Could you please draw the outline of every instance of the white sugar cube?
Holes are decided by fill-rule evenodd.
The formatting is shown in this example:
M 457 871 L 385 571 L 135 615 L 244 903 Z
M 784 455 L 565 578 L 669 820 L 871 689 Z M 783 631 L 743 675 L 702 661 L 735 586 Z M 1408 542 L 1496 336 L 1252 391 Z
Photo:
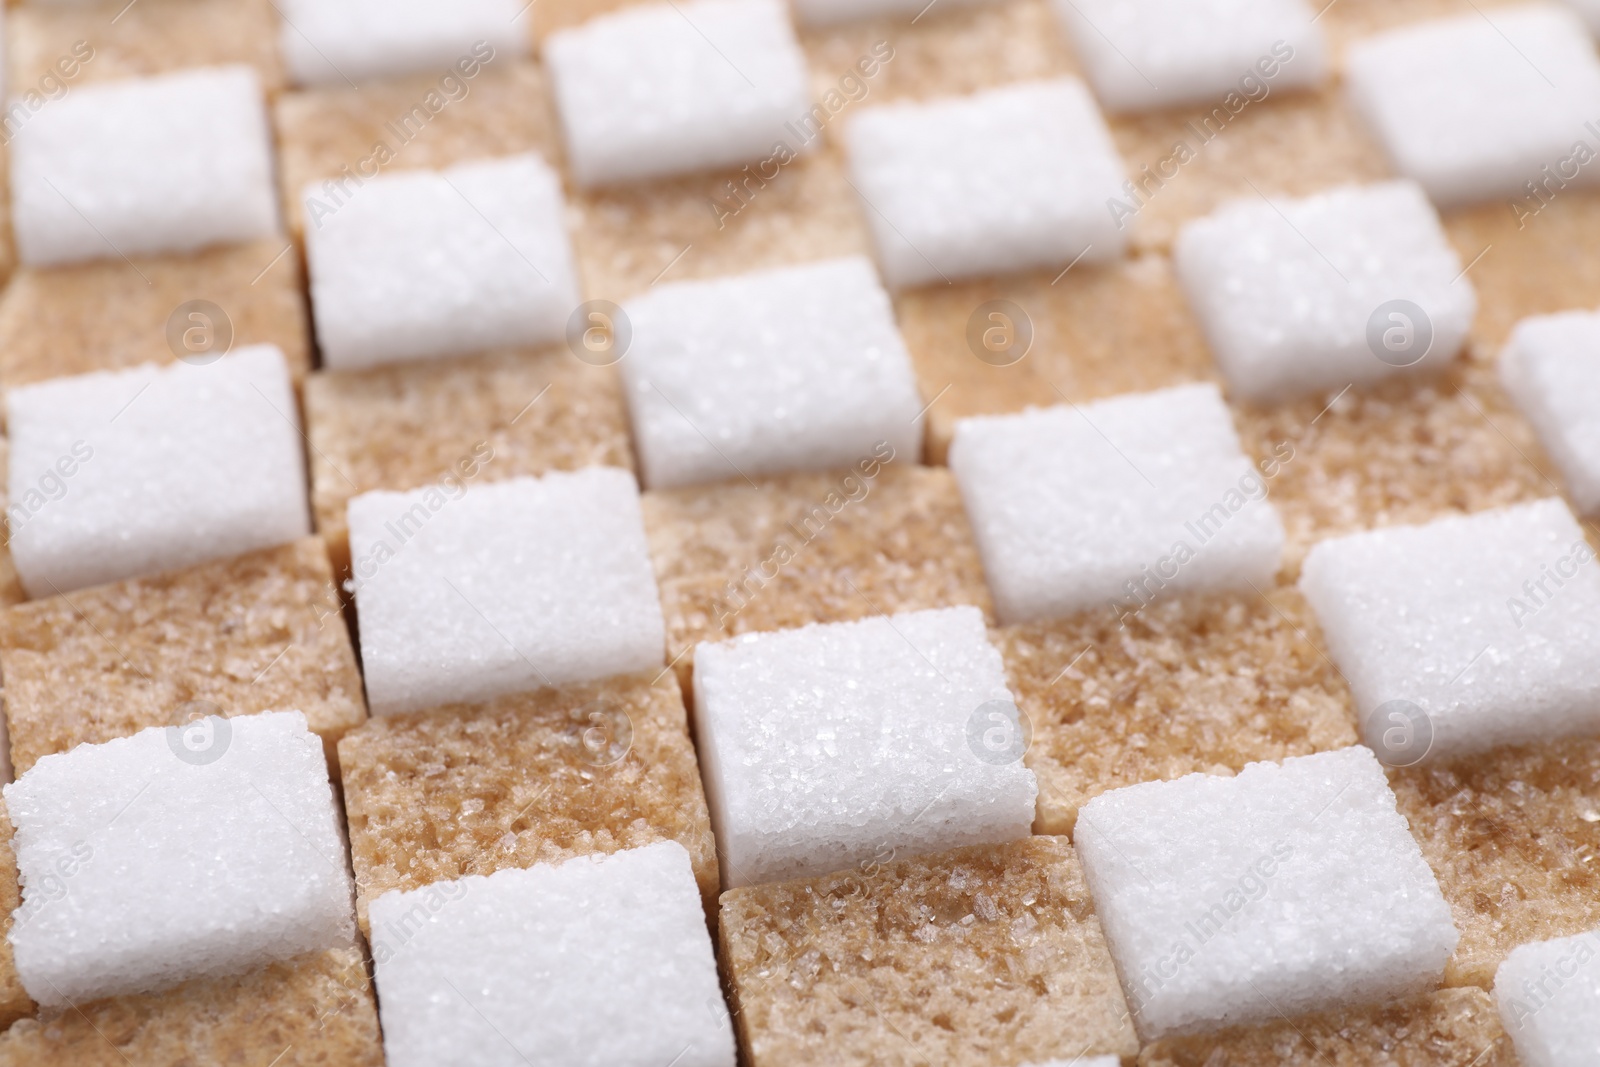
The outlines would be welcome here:
M 1476 308 L 1476 294 L 1427 197 L 1413 183 L 1400 181 L 1342 188 L 1300 200 L 1240 199 L 1182 227 L 1174 249 L 1177 273 L 1233 395 L 1265 403 L 1300 394 L 1370 383 L 1397 373 L 1435 370 L 1450 363 L 1462 346 Z
M 1327 48 L 1314 18 L 1316 11 L 1303 0 L 1054 0 L 1055 9 L 1101 101 L 1111 110 L 1125 113 L 1200 102 L 1229 110 L 1232 100 L 1258 101 L 1278 90 L 1321 84 L 1328 72 Z
M 782 0 L 676 0 L 666 3 L 628 8 L 550 35 L 543 48 L 574 178 L 585 185 L 632 181 L 771 159 L 780 141 L 797 154 L 806 140 L 786 127 L 809 118 L 811 103 L 805 61 Z
M 154 991 L 191 978 L 226 975 L 354 941 L 352 888 L 322 744 L 297 710 L 223 719 L 214 716 L 45 756 L 3 793 L 12 824 L 23 898 L 9 936 L 21 982 L 31 998 L 52 1009 L 111 995 Z
M 1581 16 L 1593 32 L 1600 33 L 1600 0 L 1566 0 L 1568 6 Z
M 1600 570 L 1593 565 L 1594 553 L 1564 502 L 1552 499 L 1414 526 L 1385 528 L 1320 542 L 1303 564 L 1300 586 L 1319 619 L 1332 657 L 1350 683 L 1369 745 L 1386 757 L 1396 746 L 1391 729 L 1421 730 L 1432 746 L 1403 737 L 1408 763 L 1429 755 L 1445 755 L 1600 731 Z
M 267 236 L 279 230 L 270 134 L 259 78 L 248 66 L 229 66 L 84 86 L 41 109 L 17 130 L 10 145 L 13 222 L 20 260 L 30 267 L 192 250 Z
M 29 597 L 47 596 L 97 584 L 174 569 L 291 541 L 310 532 L 298 409 L 284 356 L 274 345 L 249 346 L 202 365 L 180 363 L 60 378 L 7 390 L 6 407 L 10 439 L 7 512 L 11 555 Z
M 865 259 L 851 258 L 711 280 L 662 285 L 625 306 L 632 326 L 632 344 L 621 364 L 645 484 L 654 489 L 788 471 L 850 466 L 870 455 L 916 463 L 920 455 L 922 406 L 908 352 L 898 332 L 889 299 Z
M 275 5 L 284 20 L 280 32 L 280 48 L 291 79 L 302 85 L 360 85 L 376 78 L 394 77 L 416 72 L 450 73 L 459 62 L 478 63 L 524 56 L 531 43 L 519 0 L 319 0 L 280 0 Z
M 1248 766 L 1235 778 L 1197 775 L 1117 789 L 1091 800 L 1081 810 L 1073 838 L 1141 1037 L 1262 1021 L 1356 1003 L 1374 1003 L 1434 986 L 1458 940 L 1449 907 L 1396 805 L 1382 768 L 1368 748 L 1354 748 Z
M 317 336 L 327 366 L 341 368 L 459 355 L 500 347 L 531 347 L 560 339 L 579 300 L 559 178 L 537 155 L 466 164 L 436 172 L 416 171 L 384 175 L 359 185 L 335 179 L 305 190 L 307 257 Z
M 915 20 L 933 7 L 928 0 L 792 0 L 797 18 L 806 26 L 830 26 L 846 22 L 902 16 Z M 939 0 L 939 11 L 999 2 L 999 0 Z
M 1420 182 L 1438 205 L 1449 206 L 1504 196 L 1520 198 L 1539 188 L 1546 198 L 1571 183 L 1592 184 L 1600 168 L 1584 165 L 1594 158 L 1599 134 L 1593 124 L 1600 119 L 1600 65 L 1590 33 L 1576 14 L 1553 4 L 1538 3 L 1476 12 L 1402 27 L 1352 45 L 1345 59 L 1345 74 L 1352 100 L 1399 173 Z
M 631 473 L 613 468 L 592 468 L 467 487 L 458 481 L 403 493 L 378 491 L 351 500 L 348 514 L 361 652 L 372 713 L 389 714 L 660 667 L 665 645 L 664 623 L 645 538 L 637 488 Z
M 977 541 L 1000 618 L 1007 623 L 1035 621 L 1108 606 L 1119 615 L 1136 611 L 1168 591 L 1243 589 L 1272 582 L 1285 541 L 1282 523 L 1266 496 L 1279 464 L 1270 458 L 1257 465 L 1244 456 L 1228 410 L 1214 385 L 1191 385 L 1145 394 L 958 422 L 949 456 Z
M 669 840 L 635 849 L 477 876 L 380 896 L 371 906 L 376 982 L 389 1067 L 525 1067 L 534 1063 L 585 1067 L 734 1067 L 734 1048 L 700 896 L 686 850 Z
M 726 884 L 731 887 L 826 873 L 895 854 L 926 853 L 1027 837 L 1034 817 L 1037 780 L 1021 761 L 1029 734 L 1010 698 L 1000 655 L 988 640 L 981 611 L 965 606 L 751 635 L 696 648 L 694 679 L 698 747 Z
M 1519 1059 L 1526 1067 L 1587 1067 L 1600 1062 L 1600 930 L 1519 946 L 1501 963 L 1495 975 L 1494 994 L 1504 1027 L 1512 1041 Z
M 1007 86 L 959 98 L 878 106 L 857 113 L 847 122 L 846 139 L 853 178 L 888 283 L 900 287 L 1048 266 L 1115 260 L 1127 245 L 1127 237 L 1106 205 L 1119 195 L 1127 174 L 1106 127 L 1082 83 L 1069 79 Z
M 1517 325 L 1501 357 L 1499 368 L 1502 383 L 1533 427 L 1543 447 L 1556 464 L 1580 513 L 1600 514 L 1600 314 L 1579 312 L 1528 318 Z

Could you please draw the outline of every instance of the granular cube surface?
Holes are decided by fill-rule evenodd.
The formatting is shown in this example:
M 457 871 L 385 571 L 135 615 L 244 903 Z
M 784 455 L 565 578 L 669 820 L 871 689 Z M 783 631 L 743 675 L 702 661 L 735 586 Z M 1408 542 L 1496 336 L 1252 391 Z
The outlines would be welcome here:
M 1600 1061 L 1600 930 L 1564 938 L 1527 944 L 1515 949 L 1495 973 L 1494 994 L 1504 1024 L 1525 1067 L 1580 1067 Z
M 1535 430 L 1545 450 L 1557 464 L 1577 509 L 1583 514 L 1600 513 L 1600 313 L 1570 312 L 1526 319 L 1517 325 L 1500 359 L 1501 382 Z

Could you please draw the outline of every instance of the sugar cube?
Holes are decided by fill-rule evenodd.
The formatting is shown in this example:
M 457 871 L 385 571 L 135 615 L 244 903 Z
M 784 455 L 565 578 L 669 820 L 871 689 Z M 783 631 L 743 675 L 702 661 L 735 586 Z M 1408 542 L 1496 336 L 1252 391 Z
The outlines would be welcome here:
M 1278 1018 L 1350 1003 L 1376 1002 L 1429 988 L 1437 982 L 1458 938 L 1447 903 L 1396 805 L 1381 766 L 1368 748 L 1352 748 L 1248 766 L 1234 778 L 1194 774 L 1172 781 L 1145 783 L 1102 794 L 1082 807 L 1074 838 L 1142 1037 Z
M 467 487 L 457 481 L 406 492 L 373 491 L 352 499 L 348 512 L 360 645 L 372 713 L 390 714 L 642 670 L 662 664 L 664 627 L 632 474 L 615 468 L 593 467 Z
M 1600 116 L 1600 64 L 1591 35 L 1576 14 L 1553 3 L 1532 3 L 1408 25 L 1353 44 L 1345 58 L 1345 76 L 1352 101 L 1400 174 L 1420 182 L 1441 207 L 1506 196 L 1554 195 L 1571 182 L 1593 183 L 1596 171 L 1582 169 L 1594 156 L 1592 125 Z
M 291 78 L 300 85 L 357 85 L 375 79 L 436 70 L 447 74 L 459 63 L 485 62 L 503 55 L 514 57 L 527 54 L 530 39 L 518 0 L 453 0 L 449 3 L 410 0 L 281 0 L 280 47 Z
M 1528 1067 L 1585 1067 L 1600 1060 L 1600 930 L 1578 935 L 1522 945 L 1513 951 L 1495 972 L 1494 994 L 1506 1031 L 1510 1035 L 1520 1061 Z
M 921 455 L 921 402 L 908 353 L 896 327 L 889 300 L 866 259 L 854 257 L 710 280 L 662 285 L 625 306 L 633 329 L 631 347 L 620 364 L 646 486 L 657 489 L 797 470 L 843 468 L 887 451 L 911 463 Z
M 791 162 L 805 141 L 788 127 L 807 118 L 811 104 L 805 60 L 781 0 L 688 0 L 628 8 L 549 35 L 543 47 L 574 178 L 584 186 L 666 176 L 768 159 L 779 167 Z
M 459 1064 L 516 1067 L 536 1062 L 591 1067 L 734 1067 L 734 1049 L 700 897 L 685 849 L 670 841 L 616 853 L 493 873 L 380 896 L 371 906 L 375 940 L 393 948 L 375 957 L 385 1049 L 390 1067 Z
M 229 718 L 204 718 L 42 758 L 5 792 L 24 895 L 10 937 L 23 985 L 39 1004 L 56 1008 L 109 995 L 152 991 L 191 978 L 239 973 L 267 963 L 349 943 L 354 935 L 351 885 L 322 747 L 298 711 Z
M 291 541 L 310 532 L 296 402 L 284 357 L 274 345 L 245 347 L 211 362 L 144 366 L 61 378 L 6 391 L 6 409 L 10 440 L 7 517 L 11 533 L 10 548 L 23 584 L 31 597 L 70 592 L 82 587 L 174 569 Z
M 1282 524 L 1267 498 L 1268 481 L 1243 453 L 1228 410 L 1214 385 L 1189 385 L 1161 391 L 958 422 L 949 457 L 972 523 L 1002 623 L 1037 621 L 1110 605 L 1113 611 L 1135 610 L 1169 590 L 1244 589 L 1273 581 L 1285 537 Z
M 803 24 L 813 27 L 830 26 L 842 23 L 878 18 L 907 17 L 918 18 L 932 6 L 927 0 L 793 0 L 796 16 Z M 994 3 L 998 0 L 944 0 L 939 10 L 953 9 L 985 3 Z
M 36 266 L 163 252 L 182 252 L 270 235 L 279 230 L 270 136 L 259 78 L 248 66 L 229 66 L 86 86 L 40 110 L 17 131 L 10 144 L 13 223 L 21 262 Z
M 1600 0 L 1566 0 L 1567 5 L 1581 16 L 1593 32 L 1600 34 Z
M 331 181 L 305 191 L 307 256 L 317 335 L 327 367 L 345 368 L 463 354 L 497 347 L 532 346 L 560 339 L 579 299 L 558 176 L 535 154 L 464 164 L 437 172 L 408 172 L 380 176 L 354 189 Z
M 1525 319 L 1516 326 L 1501 357 L 1499 366 L 1501 382 L 1533 427 L 1541 443 L 1559 469 L 1579 513 L 1600 513 L 1600 313 L 1571 312 Z

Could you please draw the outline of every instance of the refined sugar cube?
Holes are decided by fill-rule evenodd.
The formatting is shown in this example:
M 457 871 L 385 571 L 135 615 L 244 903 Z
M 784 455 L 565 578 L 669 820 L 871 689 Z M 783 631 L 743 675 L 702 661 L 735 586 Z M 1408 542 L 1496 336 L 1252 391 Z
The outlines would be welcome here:
M 1566 0 L 1568 6 L 1578 13 L 1595 33 L 1600 34 L 1600 0 Z
M 390 714 L 642 670 L 662 664 L 664 625 L 643 529 L 636 484 L 628 471 L 593 466 L 584 470 L 466 487 L 451 482 L 408 492 L 373 491 L 351 500 L 348 514 L 361 652 L 372 713 Z
M 145 365 L 124 371 L 85 374 L 7 390 L 6 408 L 10 442 L 7 514 L 11 554 L 30 598 L 192 565 L 294 540 L 310 532 L 296 400 L 282 353 L 272 345 L 246 347 L 207 364 Z
M 676 0 L 621 10 L 550 35 L 543 47 L 573 174 L 579 184 L 592 185 L 671 175 L 770 159 L 784 166 L 803 147 L 807 137 L 789 127 L 810 121 L 811 99 L 805 62 L 782 0 Z
M 410 172 L 380 176 L 355 189 L 333 182 L 309 186 L 305 193 L 307 255 L 317 335 L 327 367 L 343 368 L 456 355 L 498 347 L 533 346 L 560 339 L 579 299 L 558 176 L 535 154 L 466 164 L 437 172 Z
M 926 0 L 793 0 L 797 19 L 809 26 L 829 26 L 841 23 L 878 18 L 905 18 L 916 19 L 933 6 Z M 942 0 L 939 10 L 952 9 L 986 3 L 995 3 L 999 0 Z
M 1248 766 L 1234 778 L 1198 775 L 1122 788 L 1092 799 L 1080 812 L 1074 838 L 1140 1034 L 1145 1037 L 1279 1018 L 1350 1003 L 1377 1002 L 1434 986 L 1458 940 L 1449 907 L 1396 805 L 1381 766 L 1368 748 L 1358 747 Z
M 1520 1061 L 1528 1067 L 1585 1067 L 1600 1061 L 1600 940 L 1600 931 L 1592 931 L 1573 936 L 1526 944 L 1512 951 L 1495 973 L 1494 994 L 1506 1032 L 1510 1035 Z
M 1365 384 L 1408 370 L 1430 370 L 1449 364 L 1464 342 L 1476 308 L 1476 296 L 1430 202 L 1416 184 L 1400 181 L 1342 188 L 1300 200 L 1241 199 L 1183 227 L 1174 248 L 1179 277 L 1233 395 L 1263 403 L 1312 392 Z
M 1552 196 L 1572 182 L 1592 183 L 1596 168 L 1582 166 L 1594 157 L 1592 125 L 1600 116 L 1600 64 L 1592 37 L 1576 13 L 1551 3 L 1532 3 L 1405 26 L 1353 44 L 1345 58 L 1345 76 L 1353 102 L 1400 174 L 1420 182 L 1438 205 L 1449 206 L 1497 197 Z
M 460 63 L 471 69 L 481 62 L 524 55 L 528 52 L 529 36 L 519 0 L 398 0 L 282 0 L 276 5 L 283 19 L 279 44 L 290 75 L 297 84 L 345 86 L 422 71 L 448 73 Z
M 1285 537 L 1282 523 L 1267 498 L 1268 482 L 1243 453 L 1228 410 L 1215 386 L 1193 385 L 1011 415 L 965 419 L 958 423 L 949 458 L 971 520 L 1001 622 L 1016 623 L 1065 616 L 1093 608 L 1135 611 L 1167 591 L 1243 589 L 1273 581 Z
M 391 1067 L 427 1067 L 443 1063 L 514 1067 L 538 1062 L 583 1067 L 661 1067 L 734 1067 L 734 1048 L 701 901 L 686 850 L 670 840 L 623 852 L 476 876 L 381 896 L 371 906 L 375 941 L 399 947 L 374 957 L 386 1056 Z
M 1116 260 L 1128 238 L 1106 207 L 1108 199 L 1120 196 L 1126 172 L 1106 127 L 1086 89 L 1074 78 L 996 88 L 970 96 L 925 103 L 900 103 L 863 110 L 848 122 L 846 138 L 854 181 L 888 284 L 900 287 L 1070 263 L 1082 256 L 1087 262 Z
M 52 102 L 20 127 L 10 144 L 13 221 L 20 261 L 35 266 L 167 252 L 188 252 L 213 244 L 242 241 L 273 234 L 279 229 L 270 136 L 259 78 L 249 67 L 229 66 L 75 88 L 69 96 Z
M 988 641 L 981 611 L 967 606 L 743 636 L 697 647 L 694 683 L 698 749 L 728 887 L 828 873 L 890 853 L 917 854 L 1021 838 L 1030 834 L 1037 789 L 1034 774 L 1022 764 L 1026 735 L 1007 689 L 1001 656 Z
M 645 483 L 652 489 L 749 478 L 760 474 L 850 467 L 887 449 L 910 464 L 921 454 L 921 402 L 908 353 L 896 327 L 890 302 L 867 260 L 850 258 L 718 279 L 660 286 L 626 306 L 633 330 L 632 344 L 621 365 Z
M 1552 457 L 1580 514 L 1600 514 L 1600 313 L 1571 312 L 1525 319 L 1514 330 L 1499 363 L 1501 381 L 1535 431 L 1546 452 Z
M 321 742 L 298 711 L 229 718 L 205 718 L 44 757 L 16 782 L 4 788 L 24 894 L 9 937 L 23 984 L 34 1001 L 51 1008 L 117 994 L 152 991 L 195 977 L 225 975 L 352 942 L 354 932 L 351 885 Z

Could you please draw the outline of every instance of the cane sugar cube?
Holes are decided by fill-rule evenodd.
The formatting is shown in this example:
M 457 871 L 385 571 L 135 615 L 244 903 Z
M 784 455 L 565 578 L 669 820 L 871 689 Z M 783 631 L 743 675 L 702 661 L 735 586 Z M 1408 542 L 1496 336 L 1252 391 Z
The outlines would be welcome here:
M 1235 778 L 1193 774 L 1174 781 L 1146 783 L 1103 794 L 1083 806 L 1073 835 L 1141 1034 L 1145 1037 L 1254 1021 L 1425 991 L 1437 982 L 1459 937 L 1437 883 L 1397 808 L 1381 766 L 1368 748 L 1352 748 L 1248 766 Z
M 372 713 L 390 714 L 659 667 L 664 654 L 664 626 L 643 530 L 636 484 L 627 470 L 597 467 L 467 487 L 448 483 L 404 493 L 374 491 L 354 498 L 349 505 L 350 543 L 362 658 Z
M 811 104 L 806 63 L 782 0 L 677 0 L 626 9 L 550 35 L 543 47 L 573 174 L 580 185 L 599 185 L 699 171 L 767 159 L 780 142 L 796 153 L 805 146 L 787 125 L 808 118 Z
M 958 423 L 949 458 L 975 532 L 1001 622 L 1010 624 L 1060 617 L 1109 604 L 1137 607 L 1170 590 L 1217 591 L 1269 584 L 1278 568 L 1284 537 L 1282 524 L 1267 498 L 1267 481 L 1242 451 L 1227 408 L 1214 385 L 1192 385 L 1092 403 L 1031 410 L 1015 415 L 970 418 Z
M 1126 235 L 1106 209 L 1108 199 L 1120 196 L 1126 172 L 1106 127 L 1087 91 L 1075 78 L 1007 86 L 960 98 L 873 107 L 851 117 L 845 133 L 853 177 L 887 282 L 898 288 L 1045 266 L 1065 266 L 1081 257 L 1088 262 L 1115 261 L 1126 247 Z
M 1476 308 L 1476 295 L 1425 194 L 1411 182 L 1346 187 L 1299 200 L 1238 199 L 1181 229 L 1174 251 L 1178 274 L 1233 395 L 1259 402 L 1371 382 L 1413 368 L 1431 370 L 1452 361 L 1465 339 Z
M 350 85 L 422 71 L 449 71 L 458 61 L 520 56 L 528 52 L 530 39 L 518 0 L 454 0 L 446 4 L 421 0 L 281 0 L 280 46 L 291 78 L 299 85 Z
M 1592 155 L 1588 125 L 1600 112 L 1600 64 L 1591 35 L 1577 14 L 1552 3 L 1532 3 L 1405 26 L 1353 44 L 1345 59 L 1345 74 L 1352 100 L 1398 172 L 1421 183 L 1441 207 L 1501 197 L 1521 198 L 1529 181 L 1552 194 L 1572 180 L 1593 182 L 1593 168 L 1581 168 Z
M 896 327 L 890 302 L 867 260 L 849 258 L 718 279 L 661 286 L 625 306 L 632 328 L 632 344 L 620 364 L 646 486 L 655 489 L 748 478 L 763 474 L 847 467 L 887 447 L 909 463 L 920 458 L 922 405 L 908 354 Z
M 1383 756 L 1392 745 L 1394 728 L 1421 731 L 1427 740 L 1406 741 L 1407 755 L 1450 755 L 1600 731 L 1600 572 L 1584 533 L 1562 500 L 1551 499 L 1417 526 L 1385 528 L 1320 542 L 1306 557 L 1300 584 L 1322 626 L 1330 653 L 1350 683 L 1368 744 Z
M 1540 442 L 1559 469 L 1579 513 L 1600 514 L 1600 313 L 1571 312 L 1525 319 L 1515 328 L 1500 361 L 1501 381 L 1539 437 Z
M 278 230 L 270 134 L 258 75 L 246 66 L 228 66 L 82 87 L 40 111 L 18 130 L 10 144 L 13 223 L 21 262 L 35 266 L 163 252 L 192 251 L 211 245 L 269 236 Z
M 0 800 L 0 1027 L 10 1028 L 14 1022 L 37 1011 L 36 1007 L 25 991 L 16 970 L 14 955 L 9 936 L 15 924 L 15 914 L 21 903 L 21 891 L 14 847 L 14 828 L 4 806 Z
M 174 569 L 296 540 L 310 531 L 296 401 L 283 354 L 271 345 L 246 347 L 219 358 L 62 378 L 10 390 L 5 396 L 10 445 L 7 513 L 11 553 L 30 598 L 63 593 L 92 585 Z
M 386 893 L 371 905 L 375 937 L 400 946 L 375 958 L 386 1054 L 390 1067 L 423 1067 L 443 1063 L 470 1063 L 493 1067 L 555 1062 L 580 1067 L 675 1064 L 681 1067 L 734 1067 L 735 1055 L 705 919 L 687 852 L 673 841 L 642 848 L 439 883 L 427 890 Z
M 1578 935 L 1522 945 L 1513 951 L 1495 972 L 1494 995 L 1504 1024 L 1525 1067 L 1582 1067 L 1600 1061 L 1600 930 Z
M 927 0 L 794 0 L 795 13 L 799 21 L 809 27 L 833 26 L 842 23 L 872 19 L 918 19 L 930 6 Z M 997 2 L 995 0 L 945 0 L 940 6 L 940 10 Z
M 538 156 L 531 155 L 462 165 L 441 172 L 382 175 L 342 197 L 314 184 L 305 193 L 307 254 L 317 335 L 327 367 L 347 368 L 456 355 L 499 347 L 538 345 L 560 339 L 579 300 L 558 177 Z
M 34 1001 L 51 1008 L 116 994 L 154 991 L 190 978 L 222 976 L 350 942 L 354 934 L 351 888 L 321 743 L 297 711 L 228 718 L 209 717 L 47 757 L 3 791 L 12 822 L 24 896 L 10 938 L 23 984 Z M 75 860 L 65 894 L 51 894 L 50 877 Z

